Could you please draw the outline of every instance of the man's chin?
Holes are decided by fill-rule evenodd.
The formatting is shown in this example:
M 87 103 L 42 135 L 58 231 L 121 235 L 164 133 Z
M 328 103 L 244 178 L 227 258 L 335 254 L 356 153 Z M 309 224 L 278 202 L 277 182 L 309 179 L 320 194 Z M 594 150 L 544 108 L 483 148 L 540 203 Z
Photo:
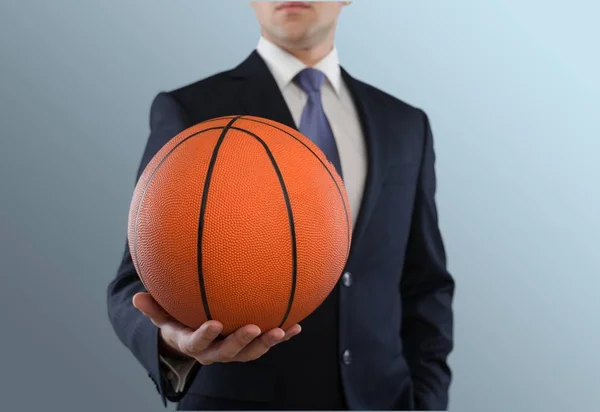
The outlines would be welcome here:
M 298 50 L 310 48 L 313 46 L 313 42 L 310 36 L 309 37 L 306 31 L 289 32 L 289 31 L 285 33 L 285 35 L 280 37 L 281 43 L 287 47 L 285 48 Z

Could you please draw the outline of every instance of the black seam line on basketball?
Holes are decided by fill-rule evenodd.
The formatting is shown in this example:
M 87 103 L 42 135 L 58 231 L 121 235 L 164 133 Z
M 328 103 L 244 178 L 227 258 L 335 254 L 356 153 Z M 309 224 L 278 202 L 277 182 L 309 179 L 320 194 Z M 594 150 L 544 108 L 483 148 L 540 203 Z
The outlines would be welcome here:
M 203 133 L 210 131 L 223 129 L 223 125 L 218 127 L 212 127 L 198 131 L 179 142 L 170 150 L 165 155 L 160 161 L 153 171 L 144 187 L 136 212 L 134 228 L 134 241 L 133 239 L 134 247 L 132 253 L 132 257 L 135 261 L 138 268 L 141 271 L 137 254 L 137 236 L 139 216 L 143 202 L 144 202 L 145 195 L 153 179 L 160 168 L 171 154 L 186 141 Z M 149 289 L 144 285 L 147 291 Z M 142 277 L 143 276 L 139 276 L 141 281 Z
M 346 204 L 340 188 L 328 167 L 324 163 L 314 151 L 303 142 L 295 136 L 287 131 L 277 126 L 254 118 L 244 117 L 243 120 L 263 124 L 274 128 L 280 131 L 285 133 L 294 139 L 301 144 L 314 155 L 317 159 L 323 166 L 327 172 L 330 176 L 336 187 L 340 196 L 344 210 L 346 219 L 347 231 L 347 257 L 349 254 L 350 246 L 350 221 L 349 214 L 346 208 Z
M 297 279 L 297 243 L 294 219 L 289 194 L 287 190 L 283 176 L 272 153 L 265 142 L 258 136 L 251 132 L 241 128 L 235 127 L 231 127 L 232 130 L 240 131 L 249 135 L 256 139 L 264 148 L 271 162 L 280 183 L 287 209 L 289 223 L 290 227 L 292 254 L 292 278 L 290 295 L 285 313 L 279 327 L 282 328 L 290 313 L 295 295 Z
M 200 125 L 207 123 L 210 123 L 215 121 L 228 119 L 232 119 L 235 117 L 240 117 L 240 115 L 224 115 L 226 116 L 215 117 L 217 118 L 212 118 L 205 120 L 200 123 L 197 124 Z
M 204 309 L 207 320 L 212 320 L 212 316 L 210 310 L 207 297 L 203 273 L 203 262 L 202 247 L 203 233 L 205 221 L 205 215 L 211 180 L 214 169 L 220 148 L 225 138 L 228 131 L 231 127 L 242 115 L 233 118 L 223 129 L 215 145 L 208 167 L 201 199 L 200 212 L 198 226 L 198 251 L 197 256 L 198 276 L 201 296 Z

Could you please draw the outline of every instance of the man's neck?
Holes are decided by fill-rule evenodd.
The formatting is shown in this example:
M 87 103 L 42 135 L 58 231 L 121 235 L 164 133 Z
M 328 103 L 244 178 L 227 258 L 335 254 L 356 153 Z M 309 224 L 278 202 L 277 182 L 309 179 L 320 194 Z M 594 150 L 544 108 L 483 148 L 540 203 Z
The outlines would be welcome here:
M 333 44 L 320 44 L 315 47 L 307 49 L 287 50 L 287 51 L 308 66 L 311 67 L 315 65 L 329 54 L 333 48 Z

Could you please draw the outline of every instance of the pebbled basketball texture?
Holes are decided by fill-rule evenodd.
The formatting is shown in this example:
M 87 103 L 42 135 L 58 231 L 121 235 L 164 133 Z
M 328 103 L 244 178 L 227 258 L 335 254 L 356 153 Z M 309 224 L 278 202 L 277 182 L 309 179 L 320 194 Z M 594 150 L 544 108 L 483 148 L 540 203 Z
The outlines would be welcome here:
M 255 324 L 265 331 L 277 327 L 287 328 L 302 321 L 324 301 L 339 279 L 347 260 L 351 241 L 352 223 L 347 195 L 341 179 L 333 166 L 314 143 L 294 129 L 267 119 L 249 116 L 228 116 L 202 122 L 180 133 L 163 146 L 147 165 L 136 184 L 129 212 L 128 239 L 134 265 L 146 289 L 167 312 L 184 324 L 195 329 L 210 318 L 222 322 L 224 336 L 247 324 Z

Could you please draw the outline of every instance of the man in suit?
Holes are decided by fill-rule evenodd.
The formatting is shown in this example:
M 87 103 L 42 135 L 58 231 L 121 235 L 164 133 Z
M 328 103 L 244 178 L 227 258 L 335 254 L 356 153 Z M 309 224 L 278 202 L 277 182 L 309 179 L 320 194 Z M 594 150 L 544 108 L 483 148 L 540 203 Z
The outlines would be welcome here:
M 348 193 L 354 228 L 350 256 L 339 283 L 321 306 L 300 324 L 285 330 L 262 331 L 250 324 L 224 339 L 218 337 L 222 325 L 215 319 L 192 331 L 175 321 L 146 293 L 134 268 L 127 246 L 117 275 L 108 288 L 109 316 L 117 335 L 149 373 L 163 399 L 179 402 L 179 409 L 345 409 L 446 410 L 451 376 L 447 360 L 453 346 L 453 279 L 446 269 L 445 252 L 437 221 L 433 140 L 426 113 L 354 78 L 339 65 L 334 39 L 338 16 L 347 2 L 252 2 L 262 30 L 258 47 L 239 66 L 170 92 L 159 93 L 151 106 L 151 130 L 137 178 L 154 154 L 174 135 L 201 121 L 225 115 L 244 114 L 265 117 L 296 128 L 317 143 L 339 171 Z

